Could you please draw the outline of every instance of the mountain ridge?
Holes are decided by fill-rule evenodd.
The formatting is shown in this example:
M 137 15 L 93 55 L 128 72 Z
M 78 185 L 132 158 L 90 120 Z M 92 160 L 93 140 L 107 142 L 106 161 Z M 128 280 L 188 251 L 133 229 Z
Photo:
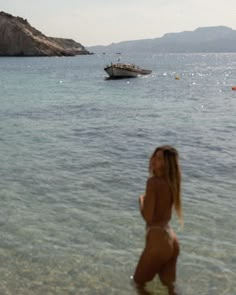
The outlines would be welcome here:
M 213 27 L 200 27 L 192 31 L 188 31 L 168 33 L 165 34 L 161 37 L 151 39 L 147 39 L 124 41 L 116 43 L 111 44 L 106 46 L 100 45 L 98 46 L 86 47 L 90 50 L 96 52 L 104 51 L 105 52 L 120 52 L 133 51 L 137 52 L 142 51 L 162 53 L 188 53 L 213 52 L 236 52 L 236 31 L 231 28 L 224 26 L 215 26 Z

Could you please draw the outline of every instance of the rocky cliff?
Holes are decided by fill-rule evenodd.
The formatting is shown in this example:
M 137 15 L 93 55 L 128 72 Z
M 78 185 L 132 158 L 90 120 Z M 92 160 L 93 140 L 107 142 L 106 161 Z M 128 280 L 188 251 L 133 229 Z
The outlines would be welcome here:
M 0 12 L 0 56 L 71 56 L 78 55 L 91 54 L 81 44 L 69 39 L 47 37 L 39 31 L 34 28 L 29 24 L 27 20 L 20 17 L 15 17 L 11 15 L 4 12 Z

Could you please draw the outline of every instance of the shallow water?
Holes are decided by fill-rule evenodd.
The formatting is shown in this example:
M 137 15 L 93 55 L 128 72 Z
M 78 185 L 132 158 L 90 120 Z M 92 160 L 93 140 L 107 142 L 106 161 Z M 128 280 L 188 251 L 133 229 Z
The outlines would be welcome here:
M 172 224 L 181 242 L 181 253 L 178 263 L 178 286 L 184 295 L 234 295 L 236 286 L 236 236 L 235 231 L 236 151 L 236 93 L 230 89 L 236 82 L 236 54 L 200 54 L 156 55 L 151 56 L 134 56 L 122 55 L 122 59 L 153 70 L 151 75 L 134 79 L 105 81 L 103 67 L 118 56 L 102 55 L 60 58 L 0 58 L 0 143 L 1 159 L 0 182 L 0 293 L 4 295 L 53 294 L 112 294 L 127 295 L 136 293 L 129 280 L 144 245 L 144 223 L 139 214 L 137 198 L 144 191 L 147 175 L 148 159 L 155 147 L 164 143 L 172 144 L 179 150 L 183 174 L 183 198 L 185 225 L 184 230 L 180 229 L 175 215 Z M 167 294 L 156 278 L 147 288 L 153 294 Z M 174 80 L 177 73 L 181 80 Z

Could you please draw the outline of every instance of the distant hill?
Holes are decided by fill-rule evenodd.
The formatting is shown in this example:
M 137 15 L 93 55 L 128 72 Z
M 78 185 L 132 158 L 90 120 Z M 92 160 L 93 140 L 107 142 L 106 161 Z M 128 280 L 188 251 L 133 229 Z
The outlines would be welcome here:
M 88 47 L 89 50 L 93 52 L 111 52 L 145 52 L 168 53 L 183 53 L 216 52 L 236 52 L 236 30 L 223 26 L 216 26 L 214 27 L 204 27 L 198 28 L 193 31 L 186 31 L 178 33 L 169 33 L 160 38 L 125 41 L 117 43 L 113 43 L 107 46 L 98 46 Z
M 71 39 L 56 38 L 48 37 L 44 35 L 39 31 L 31 26 L 26 19 L 19 17 L 15 17 L 9 14 L 4 12 L 0 12 L 0 56 L 71 56 L 85 54 L 91 54 L 85 47 Z

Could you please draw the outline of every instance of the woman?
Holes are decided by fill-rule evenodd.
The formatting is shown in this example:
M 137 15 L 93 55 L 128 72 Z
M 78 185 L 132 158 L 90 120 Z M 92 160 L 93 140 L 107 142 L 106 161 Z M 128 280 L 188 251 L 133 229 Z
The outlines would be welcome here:
M 139 200 L 140 210 L 143 217 L 146 222 L 146 244 L 135 271 L 133 278 L 135 282 L 139 287 L 145 285 L 145 283 L 152 280 L 157 273 L 161 281 L 168 289 L 170 294 L 177 294 L 175 289 L 176 269 L 177 260 L 179 253 L 179 245 L 177 237 L 169 224 L 172 213 L 173 206 L 182 225 L 183 224 L 181 201 L 181 174 L 178 159 L 178 152 L 172 146 L 161 146 L 156 149 L 150 158 L 149 167 L 150 177 L 147 182 L 145 195 L 140 195 Z

